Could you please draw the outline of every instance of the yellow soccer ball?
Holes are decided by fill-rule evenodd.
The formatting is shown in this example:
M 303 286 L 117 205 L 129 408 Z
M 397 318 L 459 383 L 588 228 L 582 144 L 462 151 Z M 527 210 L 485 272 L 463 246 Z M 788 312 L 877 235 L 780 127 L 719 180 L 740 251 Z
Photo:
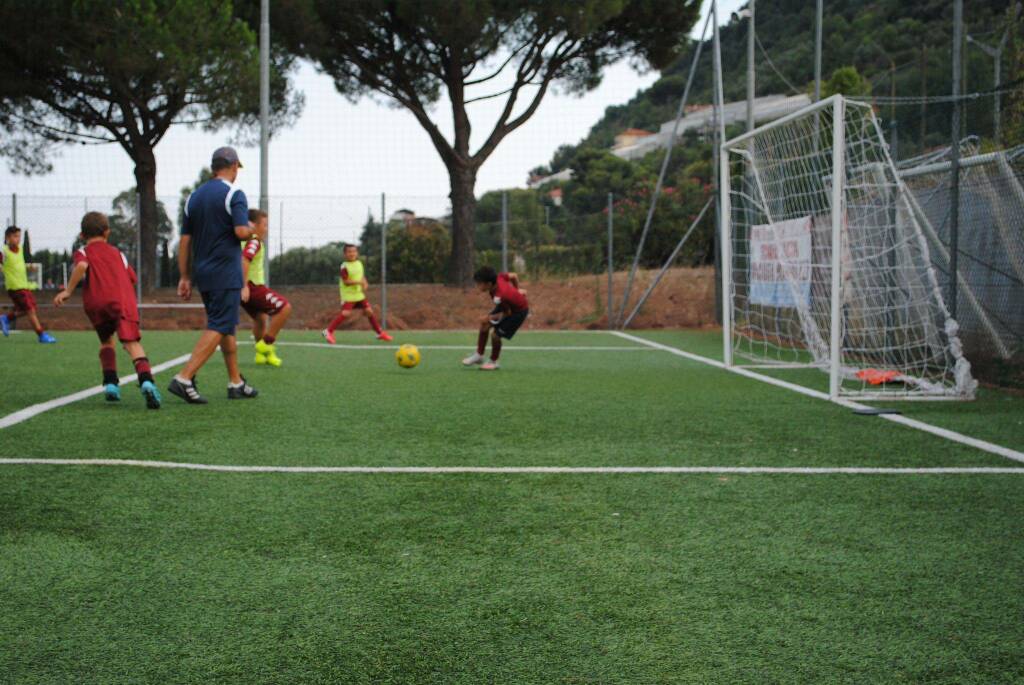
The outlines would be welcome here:
M 407 344 L 403 344 L 396 352 L 396 360 L 401 367 L 410 369 L 418 365 L 420 361 L 420 353 L 418 349 L 415 345 Z

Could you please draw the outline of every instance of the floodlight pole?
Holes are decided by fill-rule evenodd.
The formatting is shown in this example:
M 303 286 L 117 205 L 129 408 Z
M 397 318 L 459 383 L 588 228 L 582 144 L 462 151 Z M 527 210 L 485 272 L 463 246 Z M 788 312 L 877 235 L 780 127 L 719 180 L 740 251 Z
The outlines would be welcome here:
M 262 211 L 269 212 L 269 128 L 270 96 L 269 61 L 270 43 L 269 0 L 261 0 L 260 41 L 260 54 L 259 58 L 260 78 L 260 193 L 259 206 Z M 264 241 L 262 257 L 264 261 L 264 274 L 266 282 L 270 285 L 270 264 L 269 245 L 268 241 Z
M 816 7 L 815 34 L 814 91 L 814 102 L 821 100 L 822 71 L 822 35 L 823 13 L 823 0 L 817 0 Z
M 722 273 L 723 360 L 726 366 L 731 366 L 733 362 L 731 327 L 731 319 L 732 259 L 728 153 L 724 148 L 725 141 L 724 102 L 720 38 L 717 0 L 712 0 L 714 95 L 716 125 L 715 136 L 715 147 L 717 154 L 720 196 L 718 209 L 719 237 Z
M 387 328 L 387 232 L 388 222 L 386 216 L 386 194 L 382 191 L 381 196 L 381 273 L 381 328 Z
M 961 69 L 963 34 L 963 0 L 954 0 L 952 79 L 952 92 L 953 100 L 950 166 L 951 181 L 950 204 L 950 299 L 948 306 L 951 317 L 955 319 L 957 314 L 958 282 L 959 224 L 960 202 L 960 152 L 959 147 L 961 131 L 961 105 L 960 101 L 962 73 Z
M 755 6 L 756 0 L 749 0 L 748 10 L 749 14 L 747 50 L 747 88 L 746 117 L 747 123 L 746 130 L 751 131 L 755 128 L 754 115 L 755 81 Z

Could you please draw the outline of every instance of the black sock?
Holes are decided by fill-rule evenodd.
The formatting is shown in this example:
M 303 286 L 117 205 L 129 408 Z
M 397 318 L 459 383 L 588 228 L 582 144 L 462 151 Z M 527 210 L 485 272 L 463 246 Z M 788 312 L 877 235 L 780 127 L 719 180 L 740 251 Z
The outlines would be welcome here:
M 153 382 L 153 377 L 150 371 L 145 371 L 138 374 L 138 382 L 140 386 L 145 382 L 150 381 L 148 382 Z
M 119 383 L 119 378 L 116 370 L 104 370 L 103 373 L 103 385 L 111 384 L 118 385 Z

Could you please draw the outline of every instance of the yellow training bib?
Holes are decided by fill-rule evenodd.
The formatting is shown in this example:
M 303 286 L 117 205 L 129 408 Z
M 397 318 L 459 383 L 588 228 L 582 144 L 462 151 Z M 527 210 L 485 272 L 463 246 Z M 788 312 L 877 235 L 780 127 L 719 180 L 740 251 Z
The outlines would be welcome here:
M 361 283 L 353 285 L 346 285 L 343 280 L 339 277 L 339 287 L 341 300 L 345 302 L 358 302 L 364 300 L 366 296 L 363 290 Z M 364 276 L 364 268 L 363 264 L 359 259 L 351 262 L 343 262 L 342 266 L 346 269 L 348 276 L 348 280 L 361 281 Z

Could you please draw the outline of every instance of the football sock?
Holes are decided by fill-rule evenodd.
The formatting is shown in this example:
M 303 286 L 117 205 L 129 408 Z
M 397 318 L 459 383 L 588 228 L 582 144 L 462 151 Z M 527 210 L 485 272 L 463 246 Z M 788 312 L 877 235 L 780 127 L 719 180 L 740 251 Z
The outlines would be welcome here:
M 139 357 L 132 360 L 137 374 L 139 385 L 147 381 L 153 382 L 150 364 L 147 357 Z
M 371 325 L 375 332 L 379 335 L 382 333 L 382 329 L 377 320 L 374 314 L 368 312 L 367 317 Z
M 101 347 L 99 351 L 99 355 L 103 377 L 103 383 L 106 384 L 112 383 L 117 384 L 119 381 L 117 373 L 116 360 L 116 350 L 110 347 Z
M 265 344 L 269 345 L 273 345 L 276 339 L 275 336 L 269 335 L 264 335 L 262 339 Z
M 486 348 L 486 344 L 489 334 L 489 330 L 481 330 L 478 335 L 477 350 L 477 354 L 482 355 Z
M 346 312 L 342 311 L 329 325 L 327 329 L 330 332 L 332 332 L 338 328 L 344 321 L 347 317 Z
M 192 380 L 187 379 L 180 375 L 175 375 L 174 379 L 180 383 L 184 385 L 188 386 L 192 385 Z
M 497 361 L 500 355 L 502 345 L 501 338 L 495 337 L 492 341 L 492 352 L 490 357 L 491 361 Z

